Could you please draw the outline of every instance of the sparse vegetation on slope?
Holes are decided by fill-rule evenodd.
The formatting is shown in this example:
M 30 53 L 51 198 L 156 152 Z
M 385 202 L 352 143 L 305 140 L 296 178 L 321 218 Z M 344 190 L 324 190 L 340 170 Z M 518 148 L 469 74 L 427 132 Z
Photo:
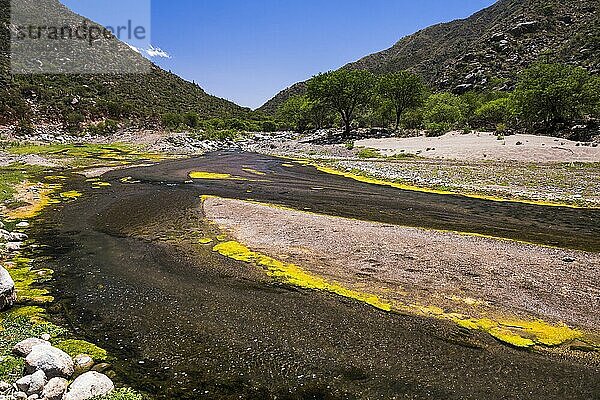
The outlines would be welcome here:
M 120 124 L 147 127 L 160 127 L 162 114 L 171 113 L 195 113 L 200 119 L 217 118 L 246 117 L 250 111 L 231 102 L 209 95 L 196 84 L 182 79 L 153 65 L 149 69 L 149 74 L 63 75 L 9 75 L 9 57 L 10 35 L 9 30 L 10 0 L 0 0 L 0 125 L 16 124 L 22 133 L 29 133 L 37 125 L 49 124 L 63 126 L 68 130 L 76 132 L 91 124 L 109 120 Z M 26 0 L 31 2 L 32 13 L 51 13 L 74 23 L 80 23 L 83 18 L 73 13 L 56 0 Z M 108 51 L 114 51 L 118 57 L 130 58 L 132 62 L 143 63 L 149 62 L 121 42 L 111 41 L 113 47 Z

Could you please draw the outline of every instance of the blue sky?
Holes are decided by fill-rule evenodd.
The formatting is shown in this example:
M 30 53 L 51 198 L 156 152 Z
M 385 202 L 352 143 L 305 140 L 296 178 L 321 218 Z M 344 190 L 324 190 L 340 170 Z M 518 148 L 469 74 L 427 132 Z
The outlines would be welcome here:
M 158 65 L 179 75 L 188 80 L 194 80 L 209 93 L 231 100 L 241 105 L 254 108 L 261 105 L 279 91 L 296 82 L 306 79 L 319 72 L 334 69 L 369 54 L 389 47 L 402 37 L 433 24 L 466 17 L 479 10 L 493 4 L 494 0 L 224 0 L 60 0 L 77 12 L 106 25 L 121 20 L 124 14 L 135 13 L 136 7 L 131 6 L 132 1 L 140 11 L 145 3 L 151 1 L 151 43 L 171 54 L 171 59 L 153 58 Z M 126 10 L 110 5 L 116 2 Z

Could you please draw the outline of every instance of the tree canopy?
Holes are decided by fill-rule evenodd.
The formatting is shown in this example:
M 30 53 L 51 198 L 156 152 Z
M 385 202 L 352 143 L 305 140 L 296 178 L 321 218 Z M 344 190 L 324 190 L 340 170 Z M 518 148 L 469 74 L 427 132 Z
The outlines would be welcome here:
M 379 79 L 378 90 L 379 94 L 385 99 L 389 100 L 393 105 L 395 116 L 395 129 L 398 130 L 402 115 L 406 110 L 418 107 L 422 104 L 425 98 L 426 88 L 421 78 L 417 75 L 408 71 L 401 71 L 384 75 Z
M 368 106 L 371 102 L 373 93 L 374 81 L 374 77 L 369 71 L 359 70 L 340 69 L 342 70 L 332 71 L 315 76 L 308 83 L 307 94 L 310 100 L 318 101 L 334 110 L 339 114 L 344 126 L 344 131 L 345 135 L 349 135 L 351 131 L 351 126 L 354 119 L 359 108 Z

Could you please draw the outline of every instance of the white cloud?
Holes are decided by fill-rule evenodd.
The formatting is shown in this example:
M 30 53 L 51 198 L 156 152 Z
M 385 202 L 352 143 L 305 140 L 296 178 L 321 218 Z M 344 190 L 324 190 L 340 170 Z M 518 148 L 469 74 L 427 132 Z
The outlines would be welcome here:
M 137 47 L 136 47 L 130 44 L 126 43 L 128 46 L 129 47 L 134 51 L 140 54 L 141 54 L 140 48 L 139 50 Z
M 127 44 L 131 49 L 139 54 L 147 56 L 149 58 L 165 58 L 169 59 L 172 58 L 170 54 L 164 50 L 158 47 L 156 47 L 150 44 L 147 48 L 140 48 L 127 43 Z
M 158 47 L 154 47 L 153 45 L 148 45 L 150 46 L 146 49 L 141 50 L 146 53 L 149 57 L 154 58 L 154 57 L 171 59 L 171 55 L 169 53 Z

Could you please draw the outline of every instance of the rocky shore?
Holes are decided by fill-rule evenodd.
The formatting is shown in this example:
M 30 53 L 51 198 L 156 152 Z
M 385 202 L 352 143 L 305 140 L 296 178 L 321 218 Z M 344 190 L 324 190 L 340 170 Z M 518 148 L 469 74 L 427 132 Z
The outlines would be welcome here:
M 85 400 L 107 395 L 114 391 L 115 387 L 111 379 L 107 376 L 101 373 L 106 367 L 102 364 L 94 365 L 94 360 L 89 355 L 81 354 L 73 358 L 63 351 L 51 345 L 50 341 L 50 335 L 46 334 L 39 338 L 29 338 L 16 344 L 12 350 L 15 355 L 24 358 L 26 375 L 12 384 L 0 381 L 0 398 L 4 400 Z

